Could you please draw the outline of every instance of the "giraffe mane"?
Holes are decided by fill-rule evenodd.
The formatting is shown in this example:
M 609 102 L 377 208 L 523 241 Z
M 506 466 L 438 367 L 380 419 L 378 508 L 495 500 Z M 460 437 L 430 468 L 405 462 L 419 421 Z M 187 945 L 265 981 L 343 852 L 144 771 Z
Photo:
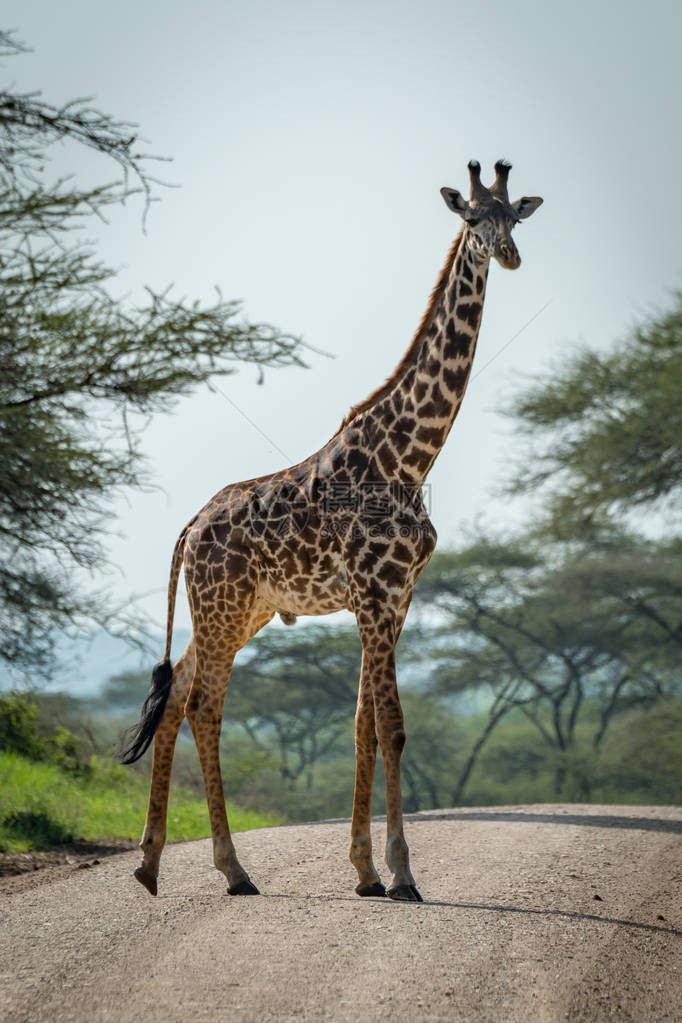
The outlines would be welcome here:
M 454 261 L 460 246 L 463 234 L 463 229 L 454 240 L 430 297 L 429 302 L 415 334 L 403 357 L 387 380 L 363 401 L 352 407 L 333 436 L 337 436 L 342 431 L 360 415 L 380 402 L 417 361 L 426 333 L 432 321 L 446 287 Z

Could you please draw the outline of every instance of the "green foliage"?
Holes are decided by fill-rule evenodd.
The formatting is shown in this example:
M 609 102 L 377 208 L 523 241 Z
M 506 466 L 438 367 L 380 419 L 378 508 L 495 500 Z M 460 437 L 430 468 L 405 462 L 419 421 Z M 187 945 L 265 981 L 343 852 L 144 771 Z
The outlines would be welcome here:
M 92 757 L 87 777 L 66 772 L 56 764 L 29 760 L 15 753 L 0 752 L 0 785 L 2 789 L 2 805 L 0 811 L 0 852 L 16 852 L 47 848 L 59 842 L 86 841 L 94 842 L 117 838 L 138 839 L 143 830 L 148 794 L 147 780 L 140 774 L 103 759 Z M 206 802 L 175 786 L 171 793 L 168 821 L 168 841 L 195 839 L 211 835 Z M 230 805 L 230 824 L 233 832 L 279 823 L 276 817 L 245 811 Z
M 434 695 L 403 688 L 401 694 L 407 739 L 402 758 L 403 788 L 403 800 L 407 812 L 449 806 L 452 802 L 453 778 L 457 776 L 463 763 L 467 746 L 466 736 L 461 720 L 443 700 Z M 378 775 L 379 801 L 383 803 L 382 778 Z
M 503 718 L 514 708 L 520 709 L 542 743 L 555 749 L 555 796 L 563 791 L 568 765 L 589 733 L 591 746 L 598 749 L 616 713 L 630 706 L 645 706 L 680 692 L 679 662 L 682 639 L 682 561 L 679 541 L 655 542 L 620 532 L 602 530 L 600 544 L 541 545 L 537 537 L 502 543 L 480 538 L 461 550 L 434 556 L 415 592 L 415 605 L 427 608 L 430 616 L 430 655 L 434 663 L 431 680 L 435 692 L 446 695 L 483 687 L 489 691 L 490 712 L 452 793 L 454 803 L 460 801 L 478 756 Z
M 143 828 L 148 796 L 148 783 L 144 774 L 124 768 L 109 758 L 88 753 L 85 739 L 73 733 L 47 712 L 63 702 L 30 693 L 11 692 L 0 697 L 0 851 L 12 852 L 46 848 L 62 842 L 87 841 L 139 837 Z M 174 784 L 171 794 L 168 834 L 170 841 L 204 837 L 211 833 L 203 788 L 199 796 L 181 784 Z M 281 815 L 259 813 L 231 806 L 230 824 L 233 830 L 242 830 L 279 823 Z M 73 714 L 73 700 L 66 700 Z
M 112 676 L 102 685 L 97 703 L 109 714 L 121 714 L 130 715 L 138 712 L 141 700 L 141 694 L 144 694 L 149 685 L 150 671 L 142 672 L 138 670 L 129 669 Z
M 400 683 L 407 737 L 403 758 L 403 800 L 407 812 L 460 804 L 604 798 L 634 801 L 646 788 L 653 802 L 663 802 L 682 775 L 673 757 L 670 781 L 658 785 L 655 769 L 635 786 L 626 761 L 638 729 L 648 729 L 648 713 L 679 698 L 680 568 L 672 545 L 604 535 L 601 546 L 547 551 L 536 539 L 507 542 L 479 539 L 461 550 L 435 555 L 414 596 L 422 624 L 409 635 L 413 673 L 419 675 L 419 689 Z M 315 625 L 291 630 L 272 628 L 255 637 L 232 675 L 225 704 L 221 756 L 226 792 L 241 805 L 274 813 L 293 821 L 348 816 L 352 805 L 354 766 L 353 720 L 359 670 L 359 643 L 355 630 Z M 203 796 L 200 768 L 193 744 L 181 740 L 176 753 L 175 776 Z M 611 729 L 617 729 L 623 757 L 608 785 L 603 772 L 611 754 Z M 114 710 L 127 705 L 133 679 L 125 678 L 108 687 Z M 661 744 L 682 742 L 678 720 L 672 714 L 662 726 Z M 380 757 L 375 778 L 373 812 L 386 810 Z M 456 709 L 470 691 L 483 711 L 463 717 Z M 620 722 L 632 714 L 632 740 L 622 735 Z M 147 678 L 139 679 L 138 694 L 146 687 Z
M 227 719 L 241 725 L 258 749 L 277 747 L 281 778 L 293 789 L 300 779 L 309 785 L 315 764 L 328 758 L 338 747 L 355 712 L 361 653 L 360 642 L 355 629 L 332 629 L 323 625 L 313 625 L 297 630 L 265 630 L 253 639 L 246 650 L 244 660 L 233 669 L 225 712 Z
M 10 751 L 34 760 L 44 759 L 46 755 L 46 747 L 44 739 L 38 733 L 37 720 L 38 710 L 34 700 L 26 693 L 14 691 L 0 695 L 0 750 Z
M 406 812 L 456 805 L 491 805 L 559 801 L 670 804 L 682 803 L 682 697 L 664 698 L 651 706 L 615 711 L 608 733 L 596 750 L 592 735 L 599 722 L 599 705 L 588 698 L 576 726 L 572 745 L 564 751 L 538 737 L 538 726 L 519 708 L 513 708 L 498 722 L 474 758 L 465 786 L 458 793 L 458 783 L 490 718 L 487 711 L 462 719 L 442 700 L 430 699 L 423 694 L 403 689 L 407 739 L 403 759 L 403 797 Z M 273 745 L 273 761 L 244 760 L 248 768 L 237 782 L 236 775 L 245 749 L 225 742 L 222 756 L 226 788 L 242 805 L 251 805 L 282 814 L 290 820 L 308 820 L 349 816 L 352 803 L 354 763 L 351 726 L 345 743 L 331 757 L 315 764 L 310 785 L 300 782 L 292 787 L 276 768 L 276 749 Z M 373 813 L 385 813 L 384 781 L 380 758 L 377 765 Z M 541 709 L 538 716 L 543 729 L 551 731 L 551 714 Z
M 83 741 L 62 726 L 58 726 L 53 739 L 54 749 L 51 758 L 58 767 L 67 773 L 85 776 L 91 772 L 91 763 L 83 761 Z
M 448 705 L 448 699 L 402 688 L 407 733 L 403 785 L 407 812 L 454 805 L 481 805 L 568 800 L 638 803 L 679 803 L 682 799 L 682 697 L 662 697 L 643 705 L 616 710 L 601 745 L 595 750 L 592 737 L 600 719 L 599 702 L 587 697 L 575 729 L 573 745 L 565 751 L 539 737 L 537 724 L 528 718 L 523 707 L 514 707 L 500 720 L 478 752 L 459 800 L 453 800 L 458 782 L 489 720 L 489 711 L 462 718 Z M 6 749 L 0 753 L 0 785 L 3 795 L 0 813 L 0 850 L 11 851 L 48 847 L 57 842 L 139 837 L 144 821 L 149 782 L 145 770 L 128 770 L 103 757 L 89 757 L 86 770 L 66 770 L 51 759 L 32 760 Z M 226 792 L 239 806 L 229 805 L 231 827 L 236 830 L 277 823 L 283 819 L 302 820 L 349 816 L 352 800 L 354 762 L 351 714 L 337 743 L 294 781 L 281 771 L 280 753 L 275 733 L 260 733 L 257 745 L 239 726 L 227 724 L 223 738 L 222 757 Z M 169 840 L 203 837 L 210 831 L 200 770 L 193 746 L 181 743 L 176 760 L 168 820 Z M 374 813 L 386 812 L 380 759 L 375 784 Z M 549 733 L 552 725 L 550 712 L 538 709 L 539 724 Z
M 104 542 L 111 495 L 121 488 L 141 486 L 146 482 L 139 437 L 149 415 L 172 408 L 174 401 L 214 375 L 230 374 L 241 361 L 263 366 L 302 365 L 299 341 L 265 324 L 249 324 L 241 319 L 239 303 L 217 296 L 213 304 L 199 304 L 149 289 L 139 304 L 113 297 L 109 289 L 117 276 L 75 232 L 93 219 L 105 223 L 107 213 L 141 191 L 149 204 L 154 180 L 147 170 L 151 156 L 139 151 L 136 127 L 113 119 L 78 100 L 57 109 L 36 96 L 0 89 L 0 467 L 0 657 L 11 664 L 48 672 L 57 630 L 93 619 L 109 627 L 117 620 L 110 601 L 79 589 L 73 580 L 73 567 L 99 570 L 107 555 Z M 112 161 L 124 180 L 80 189 L 72 179 L 48 180 L 49 154 L 56 141 L 89 148 Z M 23 52 L 10 34 L 0 32 L 0 49 L 7 55 Z
M 671 309 L 633 332 L 626 341 L 604 355 L 586 348 L 569 355 L 560 367 L 517 396 L 508 411 L 530 441 L 512 483 L 512 492 L 521 493 L 547 488 L 552 520 L 560 536 L 568 537 L 577 523 L 596 514 L 622 513 L 635 505 L 653 505 L 666 498 L 679 507 L 682 490 L 682 402 L 682 292 Z
M 34 693 L 14 691 L 0 695 L 0 749 L 13 752 L 32 760 L 53 762 L 64 771 L 76 775 L 87 775 L 90 770 L 89 757 L 86 741 L 52 718 L 47 721 Z
M 682 804 L 682 699 L 663 699 L 642 710 L 632 710 L 620 716 L 614 723 L 596 766 L 593 790 L 596 799 L 606 802 L 620 801 L 621 792 L 626 789 L 629 801 L 635 803 L 661 802 L 676 805 Z
M 597 707 L 589 706 L 577 728 L 572 750 L 564 751 L 537 741 L 535 726 L 516 709 L 497 726 L 477 760 L 462 802 L 466 805 L 501 805 L 515 803 L 556 801 L 678 805 L 682 802 L 682 698 L 665 699 L 651 708 L 623 711 L 615 716 L 610 730 L 601 747 L 595 751 L 592 742 L 590 717 L 597 718 Z M 483 716 L 468 721 L 469 741 L 484 728 Z M 562 778 L 561 789 L 556 790 L 557 773 Z

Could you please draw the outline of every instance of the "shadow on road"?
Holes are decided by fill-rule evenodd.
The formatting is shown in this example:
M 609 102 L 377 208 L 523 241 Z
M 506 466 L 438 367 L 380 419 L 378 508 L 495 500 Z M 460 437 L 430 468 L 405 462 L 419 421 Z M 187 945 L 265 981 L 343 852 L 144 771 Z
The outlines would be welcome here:
M 585 921 L 592 921 L 626 927 L 630 929 L 635 929 L 661 933 L 678 937 L 682 937 L 682 932 L 672 927 L 666 927 L 658 925 L 593 914 L 551 909 L 539 909 L 491 904 L 455 903 L 439 901 L 426 901 L 424 905 L 447 907 L 458 909 L 465 909 L 518 914 L 525 914 L 546 917 L 555 917 Z
M 645 817 L 618 816 L 605 814 L 536 812 L 494 809 L 496 810 L 451 810 L 405 813 L 404 820 L 408 822 L 438 822 L 446 820 L 534 823 L 542 823 L 625 829 L 630 830 L 657 831 L 672 834 L 682 834 L 682 816 L 679 820 Z M 301 822 L 283 827 L 290 827 L 337 824 L 350 824 L 350 817 Z M 384 815 L 372 816 L 372 823 L 380 823 L 386 820 Z
M 432 907 L 482 911 L 493 913 L 505 913 L 557 918 L 581 921 L 590 921 L 669 935 L 682 938 L 682 932 L 672 927 L 593 914 L 566 910 L 532 908 L 495 904 L 453 902 L 425 899 L 424 903 L 402 902 L 384 898 L 368 898 L 361 901 L 371 904 L 382 905 L 389 911 L 401 910 L 411 912 L 425 912 Z M 281 893 L 260 893 L 265 899 L 303 900 L 359 903 L 358 897 L 349 896 L 311 895 L 296 895 Z
M 682 819 L 674 820 L 644 817 L 629 817 L 582 813 L 536 813 L 525 811 L 478 810 L 470 812 L 452 810 L 441 812 L 405 814 L 405 820 L 413 822 L 426 822 L 447 820 L 515 822 L 526 823 L 544 823 L 665 832 L 672 834 L 682 834 Z

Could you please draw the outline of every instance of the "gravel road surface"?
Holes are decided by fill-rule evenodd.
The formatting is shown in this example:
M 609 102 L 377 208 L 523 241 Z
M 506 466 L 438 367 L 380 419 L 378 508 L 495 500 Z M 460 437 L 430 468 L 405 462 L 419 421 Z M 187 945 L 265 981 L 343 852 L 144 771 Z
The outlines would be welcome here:
M 682 810 L 674 807 L 532 806 L 434 811 L 407 817 L 406 831 L 423 905 L 354 896 L 354 872 L 347 859 L 348 821 L 266 829 L 235 836 L 240 858 L 261 890 L 261 898 L 229 898 L 224 880 L 213 868 L 208 840 L 169 846 L 164 855 L 156 899 L 131 878 L 139 854 L 131 852 L 105 858 L 89 867 L 63 866 L 3 880 L 0 890 L 0 1019 L 9 1023 L 100 1023 L 231 1023 L 296 1020 L 355 1021 L 463 1021 L 499 1023 L 627 1020 L 642 1023 L 682 1020 Z M 372 827 L 377 850 L 383 849 L 383 824 Z

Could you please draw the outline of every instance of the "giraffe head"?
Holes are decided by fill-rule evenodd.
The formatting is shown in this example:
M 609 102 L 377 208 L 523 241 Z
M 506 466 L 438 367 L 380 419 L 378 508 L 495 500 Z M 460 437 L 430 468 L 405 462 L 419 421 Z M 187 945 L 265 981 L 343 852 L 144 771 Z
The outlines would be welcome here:
M 445 187 L 440 191 L 448 207 L 463 218 L 470 244 L 483 259 L 495 258 L 503 268 L 517 269 L 522 259 L 512 238 L 512 228 L 521 220 L 530 217 L 543 202 L 541 197 L 524 197 L 514 202 L 509 201 L 507 190 L 507 180 L 511 165 L 502 159 L 495 164 L 496 180 L 490 188 L 485 187 L 480 180 L 480 163 L 471 160 L 468 166 L 471 182 L 471 197 L 467 202 L 458 190 Z

